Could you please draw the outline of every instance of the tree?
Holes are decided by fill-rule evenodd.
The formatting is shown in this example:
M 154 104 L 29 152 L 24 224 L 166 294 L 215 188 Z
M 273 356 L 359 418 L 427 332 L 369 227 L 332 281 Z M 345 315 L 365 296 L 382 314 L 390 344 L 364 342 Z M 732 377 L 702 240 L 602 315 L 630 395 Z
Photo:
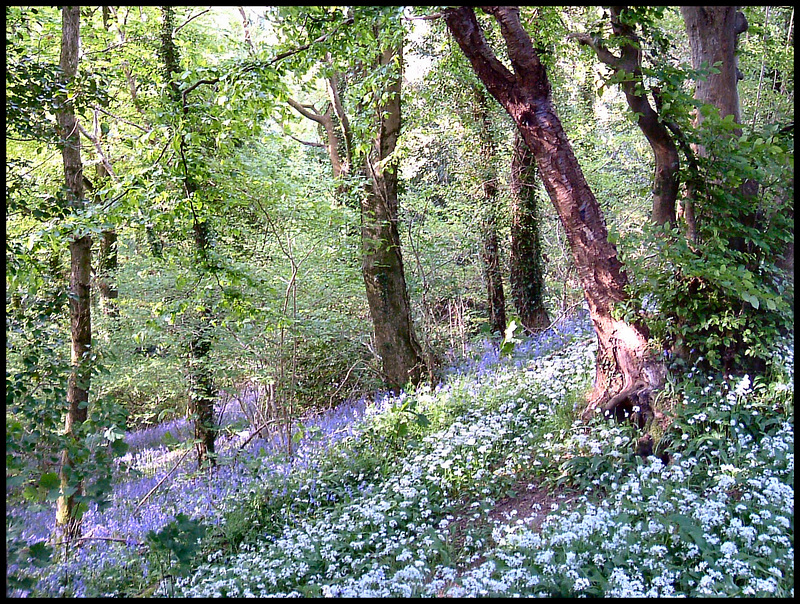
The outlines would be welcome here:
M 381 96 L 384 100 L 376 99 L 377 131 L 371 152 L 363 159 L 372 184 L 361 200 L 361 224 L 363 259 L 362 271 L 374 327 L 376 349 L 382 360 L 383 372 L 388 385 L 397 391 L 408 383 L 418 383 L 424 374 L 425 363 L 414 331 L 405 279 L 398 226 L 398 176 L 397 161 L 392 156 L 396 147 L 401 125 L 402 36 L 386 43 L 377 57 L 376 68 L 388 70 L 389 80 Z
M 659 225 L 676 223 L 676 201 L 678 193 L 680 164 L 677 147 L 667 125 L 647 98 L 647 91 L 643 80 L 642 59 L 643 54 L 642 41 L 636 33 L 636 26 L 642 12 L 648 12 L 647 8 L 616 6 L 610 8 L 610 21 L 615 42 L 620 48 L 618 55 L 613 53 L 599 35 L 592 35 L 585 33 L 571 34 L 581 43 L 590 46 L 596 53 L 600 61 L 613 69 L 612 81 L 619 82 L 629 107 L 636 117 L 637 124 L 647 139 L 653 153 L 655 165 L 653 184 L 653 198 L 652 221 Z M 656 89 L 653 93 L 658 107 L 659 101 Z
M 359 18 L 358 25 L 369 29 L 365 35 L 379 45 L 366 45 L 361 50 L 366 54 L 360 62 L 367 72 L 348 74 L 348 79 L 365 81 L 368 72 L 372 77 L 380 73 L 378 89 L 365 93 L 355 112 L 366 114 L 367 128 L 360 133 L 354 133 L 341 94 L 342 73 L 336 68 L 334 56 L 326 55 L 328 75 L 326 81 L 331 105 L 323 113 L 312 105 L 290 100 L 290 105 L 303 116 L 321 125 L 326 133 L 326 146 L 335 178 L 340 180 L 339 191 L 358 198 L 361 216 L 362 272 L 373 327 L 375 350 L 381 360 L 384 380 L 391 389 L 398 390 L 408 383 L 418 383 L 424 374 L 425 364 L 420 345 L 415 334 L 406 284 L 398 225 L 398 180 L 397 159 L 393 157 L 401 127 L 402 33 L 395 15 L 378 15 L 372 25 Z M 356 176 L 365 185 L 361 186 L 346 183 L 347 176 Z
M 216 396 L 210 358 L 213 333 L 211 322 L 211 312 L 206 303 L 201 301 L 196 306 L 196 316 L 192 317 L 191 334 L 188 341 L 188 369 L 190 388 L 190 410 L 194 420 L 194 434 L 199 466 L 208 461 L 212 465 L 216 464 L 214 455 L 216 432 L 214 422 L 214 407 Z M 183 191 L 192 209 L 192 235 L 195 251 L 195 262 L 200 272 L 209 269 L 209 227 L 207 221 L 194 210 L 193 197 L 200 188 L 187 163 L 187 132 L 181 132 L 179 144 Z M 161 54 L 164 77 L 168 86 L 170 98 L 176 106 L 181 105 L 182 114 L 186 116 L 188 112 L 185 96 L 175 76 L 179 73 L 179 52 L 174 41 L 174 13 L 172 7 L 162 6 Z
M 509 264 L 512 297 L 522 324 L 530 333 L 542 330 L 551 323 L 544 305 L 544 273 L 535 188 L 536 167 L 532 155 L 520 134 L 515 132 L 509 182 L 511 223 Z
M 467 6 L 446 10 L 444 16 L 447 26 L 485 86 L 510 115 L 535 158 L 540 176 L 564 226 L 598 340 L 598 348 L 594 389 L 589 398 L 585 416 L 599 408 L 610 412 L 640 393 L 659 385 L 660 371 L 653 371 L 660 366 L 651 359 L 648 348 L 649 330 L 640 322 L 624 322 L 613 315 L 614 304 L 627 299 L 626 287 L 628 280 L 615 248 L 610 242 L 601 209 L 585 179 L 553 106 L 547 73 L 521 23 L 518 7 L 484 7 L 499 25 L 513 72 L 498 60 L 488 43 L 472 9 Z
M 500 248 L 497 230 L 497 215 L 498 177 L 494 166 L 495 158 L 495 146 L 492 136 L 488 105 L 483 88 L 477 81 L 471 84 L 474 103 L 473 108 L 473 116 L 477 124 L 481 163 L 478 169 L 481 175 L 482 197 L 479 210 L 483 260 L 489 312 L 489 324 L 491 331 L 502 336 L 506 329 L 505 295 L 503 285 L 500 256 Z
M 76 440 L 81 424 L 86 421 L 89 400 L 90 372 L 88 364 L 92 343 L 90 283 L 92 238 L 87 234 L 77 234 L 70 243 L 70 278 L 69 295 L 72 369 L 69 376 L 67 395 L 68 408 L 65 426 L 65 435 L 68 440 Z M 80 145 L 80 136 L 74 107 L 65 95 L 60 98 L 57 118 L 66 187 L 70 207 L 75 213 L 84 206 L 84 184 Z M 62 454 L 60 475 L 61 495 L 57 502 L 56 522 L 67 540 L 80 536 L 80 519 L 77 508 L 77 499 L 82 493 L 83 481 L 73 473 L 73 461 L 66 448 Z M 64 90 L 68 89 L 77 74 L 80 37 L 80 7 L 62 7 L 61 67 Z
M 737 82 L 743 77 L 738 67 L 736 52 L 738 36 L 747 31 L 748 25 L 744 14 L 734 6 L 716 6 L 704 7 L 682 6 L 681 10 L 689 40 L 693 68 L 708 70 L 707 75 L 696 81 L 694 98 L 703 103 L 716 107 L 720 118 L 731 116 L 736 125 L 742 123 Z M 694 201 L 691 197 L 688 201 L 690 238 L 695 241 L 698 237 Z M 742 192 L 751 199 L 757 194 L 758 184 L 750 180 L 742 184 Z M 732 247 L 743 251 L 744 242 L 740 236 L 731 239 Z M 704 119 L 703 111 L 697 111 L 695 117 L 695 127 L 699 127 Z M 755 222 L 755 212 L 750 212 L 743 218 L 753 226 Z M 695 145 L 695 152 L 701 156 L 705 155 L 705 148 Z M 729 134 L 741 137 L 742 132 L 740 128 L 736 128 Z

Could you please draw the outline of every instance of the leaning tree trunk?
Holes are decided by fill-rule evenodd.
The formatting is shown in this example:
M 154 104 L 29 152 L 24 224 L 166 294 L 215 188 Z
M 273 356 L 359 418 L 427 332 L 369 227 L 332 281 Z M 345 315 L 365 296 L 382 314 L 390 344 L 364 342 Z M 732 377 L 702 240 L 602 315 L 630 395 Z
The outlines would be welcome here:
M 676 224 L 676 203 L 679 187 L 679 171 L 680 167 L 678 151 L 674 140 L 666 124 L 651 105 L 646 95 L 643 82 L 641 42 L 635 32 L 635 28 L 624 20 L 623 13 L 628 7 L 611 7 L 611 27 L 620 47 L 619 55 L 615 55 L 596 37 L 585 34 L 572 34 L 578 41 L 591 47 L 596 53 L 600 61 L 612 68 L 615 75 L 626 75 L 621 84 L 629 108 L 636 115 L 637 124 L 647 140 L 653 153 L 655 166 L 652 190 L 653 200 L 651 219 L 658 225 Z M 654 89 L 654 95 L 659 94 Z M 656 105 L 660 101 L 656 98 Z
M 497 176 L 494 166 L 494 144 L 492 139 L 487 102 L 483 91 L 475 84 L 473 92 L 475 102 L 474 116 L 478 124 L 481 163 L 482 198 L 480 212 L 480 231 L 482 246 L 482 256 L 487 292 L 487 298 L 489 313 L 489 325 L 492 332 L 503 335 L 506 328 L 505 298 L 500 259 L 500 249 L 497 231 Z
M 512 297 L 523 327 L 531 334 L 549 327 L 550 320 L 544 305 L 544 274 L 535 189 L 535 161 L 519 132 L 515 133 L 509 182 L 511 223 L 510 236 L 510 278 Z
M 398 228 L 398 180 L 397 165 L 390 157 L 395 149 L 401 123 L 401 74 L 398 70 L 393 76 L 377 113 L 379 117 L 378 131 L 370 157 L 366 158 L 366 169 L 371 181 L 361 200 L 362 270 L 374 331 L 376 351 L 381 356 L 384 378 L 388 386 L 397 391 L 408 383 L 419 383 L 425 367 L 420 346 L 414 332 L 404 272 Z M 388 66 L 402 58 L 402 46 L 381 51 L 380 67 Z
M 210 310 L 205 303 L 199 303 L 196 317 L 193 317 L 188 345 L 189 407 L 194 423 L 194 436 L 199 468 L 205 462 L 215 465 L 215 441 L 217 429 L 214 423 L 214 405 L 216 398 L 211 362 L 212 334 Z M 163 6 L 162 10 L 161 55 L 165 80 L 169 83 L 171 99 L 176 103 L 184 102 L 182 110 L 185 117 L 188 110 L 175 77 L 179 70 L 179 53 L 174 41 L 174 14 L 171 7 Z M 192 198 L 200 188 L 193 177 L 186 159 L 186 136 L 180 142 L 180 153 L 183 170 L 183 187 L 193 212 L 193 235 L 196 265 L 201 272 L 208 267 L 209 227 L 207 222 L 195 213 Z
M 509 71 L 494 55 L 471 8 L 461 7 L 444 11 L 447 26 L 484 84 L 511 116 L 536 160 L 540 176 L 564 227 L 598 340 L 595 382 L 584 417 L 599 409 L 616 413 L 618 407 L 629 405 L 648 389 L 658 385 L 658 371 L 649 371 L 659 366 L 650 361 L 648 353 L 649 332 L 644 324 L 631 324 L 611 316 L 614 304 L 628 299 L 625 290 L 627 278 L 614 246 L 610 243 L 601 209 L 583 175 L 552 103 L 549 79 L 527 33 L 521 25 L 518 7 L 484 7 L 499 24 L 514 72 Z
M 90 379 L 87 355 L 91 348 L 91 308 L 90 289 L 92 240 L 87 234 L 70 242 L 71 269 L 70 274 L 70 290 L 71 370 L 68 381 L 67 394 L 68 409 L 66 418 L 65 433 L 68 441 L 75 443 L 77 429 L 87 419 Z M 66 186 L 71 207 L 76 211 L 84 205 L 84 188 L 79 133 L 73 106 L 63 97 L 57 115 L 59 134 L 62 141 L 62 155 Z M 83 483 L 82 478 L 74 473 L 73 460 L 66 448 L 62 453 L 62 463 L 60 472 L 61 494 L 57 501 L 56 524 L 65 539 L 69 540 L 80 536 L 80 520 L 76 514 L 76 498 L 82 495 Z M 62 33 L 60 66 L 66 87 L 77 73 L 80 32 L 80 7 L 62 7 Z M 67 494 L 74 487 L 74 492 Z

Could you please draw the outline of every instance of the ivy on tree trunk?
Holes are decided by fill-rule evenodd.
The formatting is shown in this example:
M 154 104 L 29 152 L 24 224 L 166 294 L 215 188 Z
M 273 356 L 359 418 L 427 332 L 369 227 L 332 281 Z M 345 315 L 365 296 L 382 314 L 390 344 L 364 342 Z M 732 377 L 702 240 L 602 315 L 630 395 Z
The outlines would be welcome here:
M 533 156 L 519 133 L 515 132 L 509 183 L 511 223 L 509 264 L 512 298 L 523 326 L 531 333 L 542 330 L 551 323 L 544 305 L 544 273 L 535 188 L 535 177 L 536 169 Z

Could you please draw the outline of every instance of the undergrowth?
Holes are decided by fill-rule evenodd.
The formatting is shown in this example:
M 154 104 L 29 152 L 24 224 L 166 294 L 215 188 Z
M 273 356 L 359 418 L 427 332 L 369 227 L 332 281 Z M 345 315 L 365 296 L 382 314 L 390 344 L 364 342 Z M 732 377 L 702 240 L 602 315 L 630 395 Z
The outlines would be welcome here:
M 242 487 L 218 499 L 219 522 L 185 516 L 149 533 L 144 549 L 115 544 L 113 563 L 96 564 L 68 586 L 41 595 L 146 595 L 204 597 L 271 596 L 579 596 L 793 596 L 793 350 L 781 351 L 787 369 L 751 379 L 695 375 L 669 384 L 665 392 L 673 422 L 659 433 L 658 449 L 668 454 L 668 464 L 653 456 L 643 459 L 634 454 L 635 433 L 628 427 L 596 420 L 587 426 L 578 420 L 581 402 L 591 379 L 596 344 L 582 338 L 545 357 L 497 363 L 493 368 L 459 372 L 434 389 L 425 387 L 377 402 L 335 443 L 323 430 L 307 432 L 314 445 L 299 449 L 294 462 L 253 457 L 238 466 Z M 500 502 L 512 501 L 527 489 L 571 493 L 569 500 L 547 499 L 544 523 L 532 516 L 493 513 Z

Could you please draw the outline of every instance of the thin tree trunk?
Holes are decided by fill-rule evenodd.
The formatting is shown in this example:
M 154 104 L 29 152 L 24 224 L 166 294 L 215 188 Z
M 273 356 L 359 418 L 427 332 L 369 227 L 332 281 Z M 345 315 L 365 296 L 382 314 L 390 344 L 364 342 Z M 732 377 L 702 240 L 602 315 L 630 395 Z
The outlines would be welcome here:
M 651 105 L 646 95 L 643 84 L 641 44 L 634 27 L 624 22 L 620 15 L 628 7 L 611 7 L 611 23 L 613 32 L 621 42 L 619 55 L 616 55 L 595 38 L 587 34 L 573 34 L 572 37 L 594 49 L 601 62 L 612 68 L 616 75 L 623 73 L 628 76 L 620 83 L 628 105 L 636 116 L 637 124 L 647 140 L 653 153 L 655 166 L 652 190 L 653 194 L 652 221 L 660 225 L 676 223 L 676 203 L 679 187 L 679 157 L 677 147 L 665 124 Z
M 117 305 L 118 291 L 116 284 L 116 273 L 118 265 L 117 242 L 117 233 L 115 229 L 104 230 L 101 236 L 96 283 L 100 296 L 100 307 L 103 313 L 111 318 L 119 317 L 119 310 Z M 98 182 L 108 174 L 102 163 L 97 165 Z
M 472 88 L 475 102 L 473 114 L 478 125 L 481 163 L 480 170 L 483 196 L 480 209 L 480 233 L 482 244 L 482 256 L 487 293 L 487 300 L 489 312 L 489 324 L 491 331 L 502 336 L 506 328 L 505 298 L 500 259 L 500 250 L 497 232 L 497 176 L 494 164 L 494 147 L 491 132 L 487 101 L 480 87 L 476 85 Z
M 70 292 L 71 372 L 68 380 L 67 395 L 68 408 L 65 425 L 65 433 L 69 441 L 75 442 L 77 430 L 87 417 L 90 382 L 90 373 L 86 357 L 92 345 L 90 284 L 92 239 L 87 235 L 70 242 Z M 79 210 L 84 204 L 84 191 L 79 132 L 73 107 L 65 97 L 57 115 L 59 134 L 63 142 L 62 155 L 66 185 L 72 209 Z M 61 494 L 57 501 L 56 528 L 67 541 L 80 536 L 80 519 L 76 514 L 76 498 L 83 494 L 83 479 L 74 473 L 73 461 L 67 448 L 62 453 L 60 476 Z M 80 7 L 62 7 L 62 35 L 60 65 L 66 87 L 77 74 L 80 31 Z M 66 493 L 71 489 L 76 489 L 70 494 Z
M 194 419 L 194 434 L 199 468 L 205 462 L 215 465 L 215 447 L 216 427 L 214 421 L 214 405 L 216 397 L 210 358 L 211 350 L 212 332 L 210 310 L 205 303 L 199 303 L 196 317 L 192 321 L 191 333 L 188 344 L 188 361 L 190 412 Z M 183 168 L 183 178 L 184 192 L 189 200 L 193 215 L 192 235 L 195 246 L 196 264 L 200 271 L 208 265 L 209 229 L 207 222 L 195 213 L 192 199 L 199 188 L 190 171 L 186 159 L 185 136 L 181 141 L 180 149 Z M 166 81 L 169 85 L 173 102 L 181 102 L 181 95 L 178 84 L 174 77 L 179 70 L 179 54 L 173 38 L 174 26 L 174 15 L 171 7 L 163 6 L 161 10 L 163 19 L 162 23 L 161 54 Z M 188 110 L 185 105 L 182 111 L 185 115 Z
M 397 391 L 408 383 L 418 383 L 422 377 L 425 367 L 420 346 L 414 332 L 404 272 L 398 228 L 397 164 L 388 160 L 395 149 L 401 125 L 401 74 L 397 72 L 387 87 L 385 100 L 378 108 L 379 121 L 378 132 L 370 157 L 365 158 L 367 172 L 372 185 L 366 190 L 361 202 L 362 270 L 374 331 L 376 349 L 381 358 L 384 376 L 388 386 Z M 381 51 L 379 66 L 388 66 L 398 59 L 402 62 L 402 45 Z
M 515 132 L 509 184 L 511 223 L 509 265 L 512 297 L 522 324 L 530 334 L 546 328 L 551 322 L 544 305 L 544 272 L 535 190 L 535 161 L 519 132 Z
M 583 175 L 552 103 L 549 79 L 527 33 L 520 24 L 519 9 L 515 7 L 483 7 L 497 20 L 514 72 L 510 71 L 498 60 L 489 46 L 471 8 L 463 7 L 444 11 L 447 26 L 484 84 L 511 116 L 536 160 L 540 176 L 564 226 L 598 339 L 598 350 L 594 390 L 590 395 L 585 417 L 597 409 L 612 412 L 632 402 L 641 393 L 660 384 L 659 365 L 650 361 L 648 353 L 649 332 L 646 326 L 640 323 L 630 324 L 611 316 L 614 304 L 626 300 L 627 276 L 608 235 L 601 209 Z

